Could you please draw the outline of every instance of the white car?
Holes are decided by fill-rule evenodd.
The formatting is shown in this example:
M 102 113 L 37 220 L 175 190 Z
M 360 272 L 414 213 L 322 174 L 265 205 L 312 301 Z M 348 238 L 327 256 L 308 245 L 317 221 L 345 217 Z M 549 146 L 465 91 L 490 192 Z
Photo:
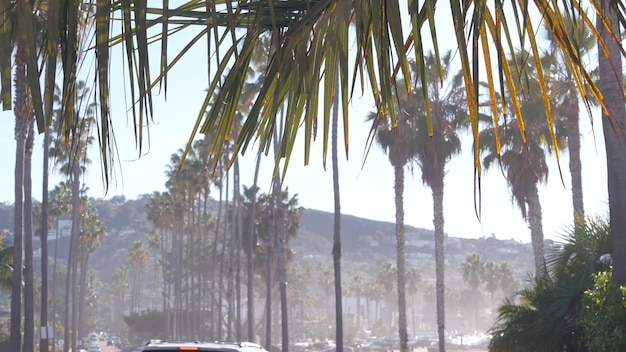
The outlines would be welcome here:
M 102 349 L 98 346 L 90 346 L 87 352 L 102 352 Z

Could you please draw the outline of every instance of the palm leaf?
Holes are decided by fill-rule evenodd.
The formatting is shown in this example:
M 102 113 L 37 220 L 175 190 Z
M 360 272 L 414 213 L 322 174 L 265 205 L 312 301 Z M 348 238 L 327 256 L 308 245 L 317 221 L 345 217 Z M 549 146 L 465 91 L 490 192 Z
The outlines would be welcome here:
M 305 163 L 309 161 L 309 151 L 317 133 L 317 110 L 320 103 L 326 110 L 334 98 L 332 93 L 319 97 L 319 85 L 338 80 L 343 97 L 335 101 L 341 104 L 344 115 L 345 148 L 348 153 L 348 105 L 354 93 L 357 79 L 361 81 L 361 88 L 371 90 L 377 111 L 389 116 L 392 126 L 396 125 L 396 111 L 393 100 L 397 72 L 403 72 L 407 91 L 413 82 L 407 79 L 409 43 L 414 43 L 415 60 L 419 63 L 423 60 L 423 42 L 427 35 L 433 41 L 435 56 L 439 56 L 437 0 L 407 1 L 411 34 L 405 36 L 399 1 L 363 0 L 260 0 L 256 1 L 230 0 L 189 0 L 175 8 L 169 8 L 169 1 L 157 2 L 122 0 L 96 0 L 96 30 L 103 40 L 106 19 L 123 21 L 121 37 L 111 36 L 108 41 L 125 45 L 136 142 L 140 150 L 144 142 L 143 127 L 152 117 L 152 82 L 149 70 L 149 44 L 161 39 L 160 67 L 158 80 L 167 90 L 167 73 L 173 66 L 167 59 L 168 37 L 177 31 L 176 26 L 200 25 L 207 36 L 207 66 L 212 86 L 225 104 L 210 108 L 207 114 L 199 113 L 196 126 L 202 126 L 201 131 L 218 131 L 218 139 L 226 140 L 232 130 L 237 101 L 228 101 L 241 98 L 241 73 L 257 40 L 247 39 L 267 32 L 272 35 L 274 54 L 267 68 L 264 84 L 251 111 L 235 141 L 236 149 L 243 153 L 252 141 L 258 141 L 260 149 L 267 150 L 276 127 L 277 112 L 284 108 L 302 117 L 288 116 L 287 124 L 299 123 L 305 126 Z M 606 12 L 597 0 L 591 2 L 603 28 L 594 27 L 577 0 L 568 0 L 565 5 L 553 0 L 520 1 L 508 3 L 497 0 L 491 6 L 485 1 L 472 2 L 453 0 L 450 4 L 451 13 L 472 124 L 474 140 L 478 144 L 478 90 L 481 72 L 499 72 L 499 80 L 488 84 L 489 91 L 499 91 L 501 98 L 517 96 L 515 84 L 521 72 L 518 67 L 508 67 L 506 58 L 517 44 L 538 55 L 538 45 L 534 39 L 531 16 L 538 12 L 555 34 L 566 63 L 575 74 L 578 88 L 584 101 L 592 98 L 602 103 L 602 97 L 594 81 L 581 63 L 567 31 L 559 6 L 565 6 L 573 14 L 579 14 L 598 39 L 600 30 L 611 30 Z M 76 77 L 78 16 L 79 0 L 57 0 L 50 3 L 50 11 L 56 14 L 63 60 L 64 118 L 60 128 L 66 135 L 76 130 L 78 123 L 72 113 Z M 100 128 L 102 160 L 109 160 L 108 137 L 112 132 L 106 110 L 108 95 L 105 86 L 110 74 L 103 43 L 99 41 L 97 63 L 101 110 Z M 0 65 L 3 108 L 10 108 L 10 51 L 7 37 L 9 0 L 0 0 Z M 29 57 L 29 84 L 35 100 L 36 115 L 40 132 L 47 123 L 38 102 L 41 98 L 35 51 L 31 46 Z M 290 156 L 298 129 L 289 125 L 277 137 L 282 147 L 281 160 Z M 19 12 L 20 23 L 26 26 L 25 38 L 33 44 L 32 22 L 25 9 Z M 621 0 L 609 3 L 622 25 L 626 24 Z M 524 120 L 520 113 L 519 102 L 513 101 L 514 111 L 523 134 Z M 335 78 L 328 69 L 333 63 L 339 65 L 339 75 Z M 354 32 L 357 43 L 350 51 L 347 39 Z M 489 37 L 494 50 L 485 50 L 485 36 Z M 219 155 L 223 149 L 215 143 L 212 152 Z M 476 155 L 475 167 L 479 180 L 481 171 Z M 599 39 L 598 45 L 606 53 L 606 43 Z M 352 80 L 348 79 L 348 67 L 353 67 Z M 149 38 L 152 27 L 159 34 Z M 613 40 L 619 42 L 618 33 L 612 33 Z M 328 141 L 326 137 L 322 142 L 326 152 Z M 429 31 L 421 30 L 427 20 Z M 328 124 L 323 124 L 323 133 L 327 134 Z M 105 173 L 112 171 L 105 161 Z M 303 102 L 304 97 L 313 97 L 312 101 Z M 140 110 L 139 115 L 135 110 L 135 101 Z M 51 75 L 45 84 L 50 87 Z M 506 117 L 505 103 L 501 104 Z M 488 59 L 480 55 L 494 55 Z

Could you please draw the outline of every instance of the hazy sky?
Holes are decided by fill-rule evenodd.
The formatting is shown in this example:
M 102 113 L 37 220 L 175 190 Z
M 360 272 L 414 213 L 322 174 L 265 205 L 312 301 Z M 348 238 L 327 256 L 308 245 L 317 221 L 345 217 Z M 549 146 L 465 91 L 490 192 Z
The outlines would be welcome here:
M 119 75 L 113 77 L 111 95 L 112 115 L 119 151 L 116 177 L 108 193 L 104 195 L 97 151 L 91 152 L 92 168 L 85 177 L 92 197 L 109 197 L 122 194 L 129 198 L 155 191 L 165 191 L 165 173 L 171 155 L 184 146 L 188 139 L 206 93 L 206 49 L 198 47 L 199 54 L 184 59 L 171 71 L 166 102 L 163 94 L 155 93 L 155 119 L 149 130 L 150 142 L 143 147 L 144 155 L 140 156 L 135 148 L 130 116 L 125 113 L 128 109 Z M 464 139 L 463 153 L 448 164 L 444 204 L 446 232 L 451 236 L 476 238 L 493 234 L 500 239 L 512 238 L 530 243 L 530 233 L 517 208 L 513 205 L 502 173 L 496 167 L 483 174 L 481 221 L 477 219 L 474 209 L 473 157 L 471 151 L 471 136 Z M 393 183 L 393 170 L 386 157 L 377 146 L 373 146 L 366 162 L 362 165 L 366 138 L 369 131 L 365 118 L 374 108 L 370 98 L 357 96 L 351 101 L 350 120 L 350 145 L 349 160 L 342 153 L 340 160 L 341 204 L 342 213 L 373 219 L 393 222 L 395 218 Z M 285 184 L 291 194 L 297 194 L 302 207 L 327 211 L 333 211 L 332 177 L 330 156 L 327 161 L 327 171 L 322 166 L 321 133 L 314 145 L 310 165 L 303 166 L 303 149 L 301 143 L 295 148 Z M 594 111 L 592 128 L 588 117 L 582 108 L 581 123 L 584 198 L 587 215 L 604 215 L 607 211 L 606 163 L 599 111 Z M 571 224 L 572 214 L 568 156 L 565 152 L 559 160 L 564 179 L 561 183 L 556 159 L 549 158 L 550 175 L 548 184 L 540 187 L 545 238 L 554 238 Z M 417 166 L 413 174 L 406 172 L 405 189 L 405 224 L 432 229 L 432 193 L 422 185 L 420 172 Z M 14 152 L 14 115 L 10 112 L 0 112 L 0 147 L 3 153 L 0 159 L 5 167 L 0 173 L 0 202 L 13 203 Z M 43 135 L 38 136 L 33 168 L 34 195 L 41 200 L 41 146 Z M 241 168 L 243 185 L 251 186 L 253 177 L 255 146 L 245 154 Z M 269 189 L 273 157 L 264 158 L 260 186 L 264 193 Z M 51 182 L 50 189 L 59 181 L 58 177 Z M 86 81 L 93 82 L 93 76 L 84 76 Z

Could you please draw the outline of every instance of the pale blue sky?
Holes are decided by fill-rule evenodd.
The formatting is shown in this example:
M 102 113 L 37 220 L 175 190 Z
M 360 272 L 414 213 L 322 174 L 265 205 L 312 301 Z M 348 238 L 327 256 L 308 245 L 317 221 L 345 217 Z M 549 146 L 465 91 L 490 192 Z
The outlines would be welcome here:
M 122 194 L 129 198 L 155 191 L 165 191 L 165 173 L 171 154 L 184 147 L 200 109 L 208 85 L 206 77 L 206 48 L 199 47 L 197 52 L 182 60 L 170 74 L 167 101 L 159 93 L 155 94 L 155 121 L 150 127 L 150 144 L 144 146 L 144 155 L 140 156 L 135 148 L 130 116 L 126 116 L 127 107 L 119 75 L 113 79 L 111 97 L 112 115 L 119 151 L 116 177 L 107 196 L 103 192 L 97 150 L 92 153 L 93 166 L 85 178 L 92 197 L 109 197 Z M 474 210 L 473 157 L 471 151 L 471 137 L 464 140 L 463 154 L 449 162 L 446 182 L 444 206 L 446 232 L 451 236 L 476 238 L 493 234 L 498 238 L 530 242 L 530 233 L 519 212 L 512 203 L 502 174 L 497 168 L 483 174 L 482 191 L 482 222 L 476 218 Z M 363 121 L 373 107 L 371 99 L 366 96 L 352 99 L 350 114 L 350 148 L 349 161 L 343 154 L 340 158 L 341 205 L 342 213 L 373 219 L 393 222 L 395 218 L 392 168 L 379 148 L 373 147 L 363 168 L 361 164 L 369 125 Z M 285 183 L 291 193 L 297 193 L 302 207 L 332 212 L 333 204 L 331 162 L 329 157 L 326 172 L 322 166 L 321 137 L 314 145 L 310 165 L 303 166 L 303 150 L 300 144 L 294 151 Z M 581 121 L 584 197 L 587 214 L 604 215 L 607 211 L 606 164 L 599 112 L 594 110 L 594 131 L 584 109 Z M 545 238 L 553 238 L 571 223 L 572 214 L 568 159 L 566 152 L 560 161 L 564 183 L 560 181 L 556 159 L 549 159 L 550 175 L 548 185 L 540 188 Z M 432 196 L 430 190 L 422 185 L 418 168 L 413 175 L 406 173 L 405 190 L 405 224 L 432 229 Z M 11 111 L 0 113 L 0 147 L 4 152 L 0 158 L 5 167 L 0 173 L 0 202 L 13 203 L 14 147 L 14 117 Z M 33 169 L 34 195 L 41 199 L 41 143 L 44 136 L 38 136 Z M 255 149 L 247 151 L 241 167 L 243 185 L 252 185 Z M 273 160 L 271 156 L 262 162 L 264 166 L 260 181 L 261 191 L 268 191 L 270 184 L 270 175 Z M 50 189 L 59 181 L 58 177 L 51 182 Z M 169 44 L 172 51 L 176 42 Z M 94 79 L 86 75 L 87 82 Z

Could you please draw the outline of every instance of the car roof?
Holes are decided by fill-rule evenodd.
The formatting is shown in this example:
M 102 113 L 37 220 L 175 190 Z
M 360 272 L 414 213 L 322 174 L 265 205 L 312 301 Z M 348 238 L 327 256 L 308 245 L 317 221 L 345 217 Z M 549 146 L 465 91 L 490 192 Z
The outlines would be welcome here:
M 223 352 L 267 352 L 261 345 L 248 342 L 215 342 L 193 341 L 164 341 L 154 340 L 143 346 L 143 351 L 200 351 Z

